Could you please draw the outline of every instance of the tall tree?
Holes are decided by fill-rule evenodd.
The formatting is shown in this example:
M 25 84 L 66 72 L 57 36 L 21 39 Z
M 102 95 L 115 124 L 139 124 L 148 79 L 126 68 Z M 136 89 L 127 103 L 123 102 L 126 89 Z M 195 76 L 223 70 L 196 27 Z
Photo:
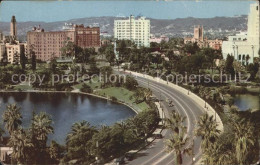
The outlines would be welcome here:
M 37 150 L 38 154 L 36 154 L 36 163 L 44 163 L 47 157 L 47 150 L 46 145 L 48 137 L 49 134 L 54 132 L 53 129 L 52 124 L 52 120 L 50 115 L 46 114 L 46 112 L 40 112 L 39 114 L 33 115 L 31 126 L 32 142 L 35 148 L 34 148 L 36 153 Z
M 179 132 L 183 130 L 184 132 L 186 129 L 187 128 L 183 126 L 183 124 L 186 118 L 181 116 L 180 114 L 174 111 L 171 111 L 169 116 L 170 117 L 165 119 L 166 125 L 166 127 L 170 129 L 171 131 L 172 129 L 172 132 L 179 134 Z
M 255 137 L 256 133 L 254 130 L 254 126 L 248 121 L 242 120 L 233 122 L 233 130 L 235 133 L 235 149 L 237 162 L 241 165 L 246 164 L 248 164 L 248 158 L 250 151 L 252 151 L 257 141 L 257 138 Z
M 192 147 L 184 147 L 186 146 L 189 139 L 184 136 L 185 135 L 183 131 L 182 131 L 178 133 L 180 134 L 173 133 L 170 138 L 166 140 L 166 151 L 169 152 L 174 152 L 176 156 L 176 163 L 177 165 L 181 165 L 183 162 L 183 154 L 192 155 Z
M 234 57 L 228 54 L 226 60 L 225 67 L 225 71 L 233 76 L 235 72 L 234 69 L 233 65 Z
M 217 128 L 218 126 L 218 125 L 214 119 L 213 116 L 209 116 L 206 112 L 204 115 L 200 116 L 200 117 L 197 123 L 197 127 L 195 131 L 195 133 L 197 136 L 201 136 L 202 140 L 202 146 L 203 152 L 207 152 L 206 151 L 211 149 L 213 144 L 215 143 L 219 136 L 220 132 L 221 131 Z
M 17 164 L 22 164 L 26 163 L 26 152 L 28 147 L 32 147 L 33 145 L 30 141 L 30 140 L 23 129 L 21 128 L 19 128 L 12 133 L 8 143 L 8 145 L 12 147 L 13 151 L 11 156 L 17 161 Z
M 92 136 L 97 132 L 95 128 L 95 127 L 89 125 L 91 124 L 85 121 L 81 121 L 83 122 L 74 123 L 71 128 L 71 130 L 68 134 L 66 140 L 67 150 L 67 154 L 65 159 L 70 160 L 76 160 L 78 164 L 79 163 L 81 164 L 84 163 L 90 163 L 93 159 L 92 152 L 90 149 Z
M 21 126 L 22 122 L 22 120 L 21 122 L 22 116 L 20 111 L 20 107 L 19 107 L 15 104 L 9 104 L 8 106 L 7 104 L 7 109 L 4 111 L 3 116 L 3 120 L 5 124 L 5 127 L 8 131 L 10 135 Z
M 27 61 L 25 54 L 25 50 L 24 46 L 21 46 L 20 53 L 21 51 L 20 56 L 20 63 L 23 71 L 24 69 L 25 71 L 26 63 L 26 59 Z
M 34 52 L 31 56 L 31 68 L 34 72 L 36 69 L 36 56 Z

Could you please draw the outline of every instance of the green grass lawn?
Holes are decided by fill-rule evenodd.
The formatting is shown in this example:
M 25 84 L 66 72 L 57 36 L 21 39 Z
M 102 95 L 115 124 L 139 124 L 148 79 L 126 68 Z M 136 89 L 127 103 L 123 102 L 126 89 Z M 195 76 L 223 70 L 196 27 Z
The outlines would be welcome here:
M 34 88 L 32 86 L 26 85 L 17 85 L 13 88 L 16 90 L 31 90 Z
M 98 77 L 94 77 L 92 81 L 93 82 L 88 82 L 90 81 L 86 82 L 87 86 L 88 85 L 94 90 L 100 88 L 101 84 L 101 82 L 98 82 L 99 77 L 98 79 Z M 73 86 L 73 87 L 77 89 L 81 89 L 83 84 L 85 83 L 81 83 Z
M 106 97 L 110 97 L 114 96 L 115 97 L 119 100 L 128 104 L 137 110 L 140 111 L 147 109 L 149 109 L 149 104 L 148 106 L 146 102 L 143 102 L 139 104 L 134 103 L 135 100 L 133 96 L 134 92 L 132 91 L 130 91 L 122 87 L 108 87 L 110 88 L 101 89 L 96 91 L 95 93 L 99 95 L 105 96 Z M 132 95 L 132 99 L 131 97 Z

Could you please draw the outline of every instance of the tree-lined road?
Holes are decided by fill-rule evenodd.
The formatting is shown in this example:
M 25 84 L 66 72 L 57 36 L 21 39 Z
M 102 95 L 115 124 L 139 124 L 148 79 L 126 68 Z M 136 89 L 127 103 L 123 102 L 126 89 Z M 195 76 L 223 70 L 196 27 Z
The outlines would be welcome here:
M 192 138 L 194 138 L 194 155 L 196 162 L 201 156 L 201 152 L 200 148 L 201 138 L 192 136 L 194 135 L 195 124 L 198 119 L 205 111 L 204 107 L 200 106 L 190 98 L 191 96 L 187 94 L 185 94 L 173 88 L 155 81 L 152 81 L 146 78 L 142 77 L 135 77 L 140 85 L 141 86 L 151 89 L 153 93 L 157 98 L 161 98 L 161 104 L 164 110 L 166 118 L 169 116 L 169 112 L 175 110 L 181 114 L 181 115 L 187 117 L 185 122 L 190 140 L 187 145 L 189 146 L 192 145 Z M 169 130 L 164 130 L 162 133 L 164 137 L 161 139 L 157 139 L 150 145 L 146 149 L 142 151 L 137 154 L 137 158 L 127 163 L 129 164 L 136 165 L 166 165 L 175 164 L 174 158 L 175 158 L 174 154 L 165 152 L 165 145 L 164 141 L 169 138 L 170 132 Z M 183 164 L 187 165 L 192 163 L 192 156 L 184 156 L 184 160 Z M 170 100 L 173 101 L 174 107 L 169 107 L 166 100 Z

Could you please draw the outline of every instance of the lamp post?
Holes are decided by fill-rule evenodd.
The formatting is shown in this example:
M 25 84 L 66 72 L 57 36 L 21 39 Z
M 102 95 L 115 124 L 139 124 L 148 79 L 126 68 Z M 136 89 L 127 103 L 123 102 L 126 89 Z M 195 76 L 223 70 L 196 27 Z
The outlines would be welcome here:
M 192 146 L 192 165 L 194 165 L 195 162 L 196 161 L 196 158 L 194 157 L 196 155 L 194 154 L 194 137 L 193 137 L 193 139 L 192 139 L 192 145 L 191 146 Z M 193 135 L 194 136 L 194 135 Z
M 98 153 L 99 144 L 97 140 L 96 144 L 97 152 L 96 160 L 97 164 L 99 164 Z

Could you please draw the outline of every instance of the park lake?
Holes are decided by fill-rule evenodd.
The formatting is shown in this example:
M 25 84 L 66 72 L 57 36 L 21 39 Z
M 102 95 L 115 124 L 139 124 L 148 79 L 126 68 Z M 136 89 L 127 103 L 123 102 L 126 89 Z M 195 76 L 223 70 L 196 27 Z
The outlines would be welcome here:
M 238 94 L 234 96 L 234 103 L 240 110 L 244 111 L 249 109 L 256 110 L 260 110 L 260 95 L 244 94 Z
M 66 136 L 70 129 L 73 123 L 85 120 L 89 122 L 92 126 L 111 125 L 115 123 L 126 119 L 135 115 L 135 112 L 127 106 L 115 103 L 102 99 L 91 96 L 81 94 L 69 93 L 51 93 L 41 92 L 37 93 L 15 92 L 8 93 L 0 93 L 0 112 L 1 118 L 7 104 L 17 103 L 17 105 L 21 107 L 21 112 L 23 117 L 22 121 L 24 126 L 27 128 L 29 127 L 33 112 L 38 113 L 42 111 L 46 112 L 52 116 L 54 132 L 54 134 L 49 135 L 49 140 L 54 140 L 62 144 L 66 143 L 65 142 Z

